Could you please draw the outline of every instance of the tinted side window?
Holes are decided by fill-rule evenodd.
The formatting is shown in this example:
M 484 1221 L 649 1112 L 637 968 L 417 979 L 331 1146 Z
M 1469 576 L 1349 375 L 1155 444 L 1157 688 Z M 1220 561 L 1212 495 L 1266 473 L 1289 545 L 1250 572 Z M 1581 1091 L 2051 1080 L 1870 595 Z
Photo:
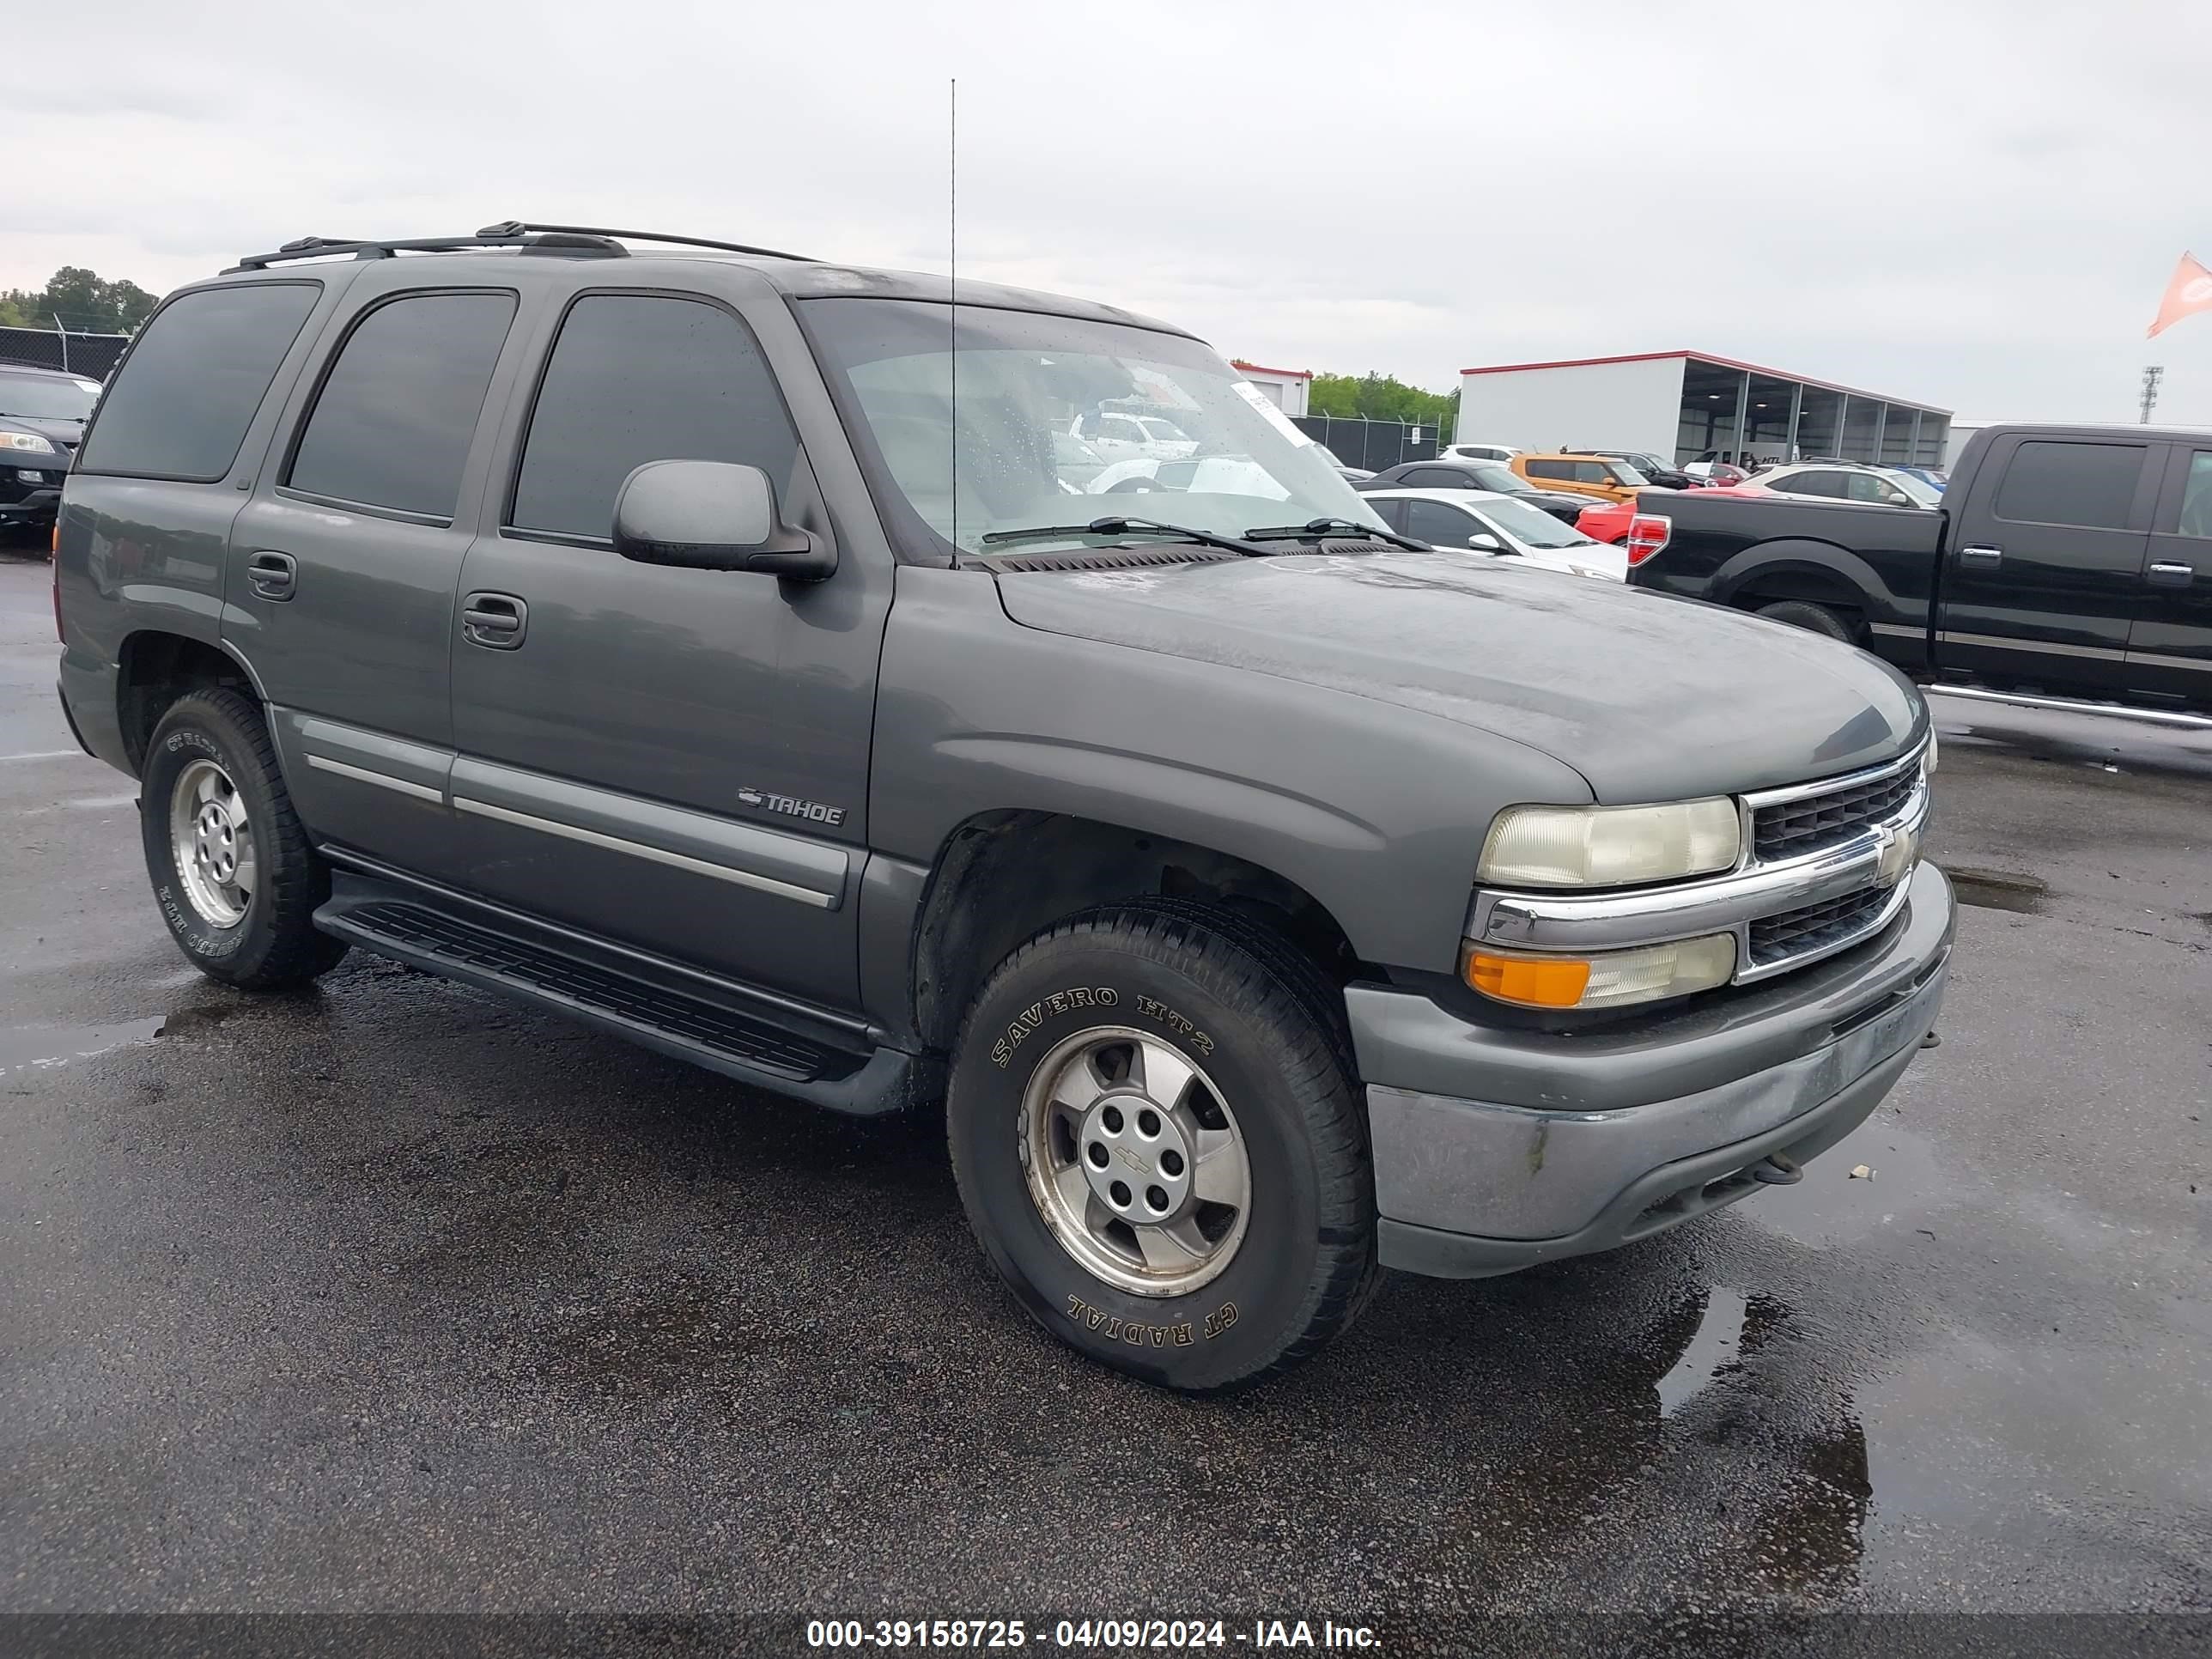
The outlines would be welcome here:
M 2171 528 L 2178 534 L 2212 539 L 2212 452 L 2197 451 L 2191 454 L 2176 524 Z
M 1996 517 L 2011 521 L 2125 529 L 2146 451 L 2139 445 L 2027 441 L 2015 450 L 2000 486 L 1994 509 Z
M 1613 482 L 1611 470 L 1602 463 L 1592 461 L 1573 463 L 1573 478 L 1579 483 L 1602 484 Z
M 611 536 L 615 495 L 629 472 L 648 461 L 672 459 L 716 460 L 760 466 L 781 492 L 790 486 L 799 445 L 770 372 L 748 331 L 733 316 L 705 302 L 672 298 L 599 294 L 578 300 L 562 325 L 533 410 L 508 521 L 517 528 L 604 539 Z
M 1409 487 L 1444 488 L 1465 487 L 1464 476 L 1452 469 L 1437 467 L 1415 467 L 1401 475 L 1399 482 Z
M 1481 528 L 1468 514 L 1449 504 L 1421 500 L 1406 501 L 1406 535 L 1443 547 L 1465 548 L 1468 537 Z
M 228 474 L 257 409 L 320 293 L 320 283 L 259 283 L 185 294 L 162 308 L 137 339 L 104 400 L 81 453 L 79 471 L 211 482 Z
M 515 299 L 504 292 L 405 295 L 368 312 L 343 343 L 307 417 L 286 483 L 303 493 L 449 520 L 456 512 L 461 476 L 493 371 L 514 311 Z
M 1524 471 L 1528 477 L 1553 479 L 1568 479 L 1576 477 L 1577 465 L 1571 462 L 1532 459 L 1524 462 Z
M 1834 472 L 1802 472 L 1781 479 L 1770 487 L 1782 493 L 1834 498 L 1843 495 L 1840 476 Z

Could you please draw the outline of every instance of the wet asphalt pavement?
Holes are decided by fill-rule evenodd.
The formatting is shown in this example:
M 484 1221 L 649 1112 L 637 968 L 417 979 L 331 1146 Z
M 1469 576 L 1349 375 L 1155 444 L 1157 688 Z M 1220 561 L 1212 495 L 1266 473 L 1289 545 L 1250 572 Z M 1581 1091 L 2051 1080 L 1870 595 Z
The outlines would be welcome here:
M 1967 898 L 1942 1036 L 1875 1118 L 1787 1188 L 1629 1250 L 1481 1283 L 1390 1279 L 1355 1332 L 1291 1378 L 1226 1402 L 1180 1400 L 1088 1367 L 1029 1325 L 996 1287 L 967 1237 L 933 1126 L 859 1124 L 780 1103 L 550 1018 L 356 955 L 313 994 L 252 1000 L 199 981 L 170 945 L 145 890 L 130 780 L 76 753 L 55 705 L 46 568 L 0 558 L 0 1609 L 772 1611 L 900 1617 L 1164 1614 L 1381 1619 L 1405 1651 L 1451 1610 L 1712 1608 L 2160 1611 L 2212 1605 L 2212 734 L 1936 700 L 1944 745 L 1932 848 Z

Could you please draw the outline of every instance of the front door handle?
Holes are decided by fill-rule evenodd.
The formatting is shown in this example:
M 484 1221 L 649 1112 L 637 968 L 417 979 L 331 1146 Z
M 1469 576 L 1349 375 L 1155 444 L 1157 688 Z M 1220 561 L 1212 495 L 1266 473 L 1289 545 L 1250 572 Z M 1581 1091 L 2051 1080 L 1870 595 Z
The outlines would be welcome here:
M 263 550 L 253 553 L 248 561 L 246 578 L 256 596 L 274 601 L 286 601 L 295 596 L 298 568 L 295 556 L 281 551 Z
M 1987 545 L 1968 545 L 1961 548 L 1960 556 L 1962 564 L 1984 568 L 1996 567 L 2002 563 L 2002 555 L 2001 548 Z
M 2147 580 L 2152 585 L 2178 587 L 2190 586 L 2196 573 L 2194 565 L 2185 562 L 2167 562 L 2152 563 L 2148 567 Z
M 527 607 L 524 600 L 508 594 L 478 591 L 466 595 L 462 610 L 462 630 L 469 642 L 489 648 L 507 650 L 517 648 L 522 643 L 526 628 Z

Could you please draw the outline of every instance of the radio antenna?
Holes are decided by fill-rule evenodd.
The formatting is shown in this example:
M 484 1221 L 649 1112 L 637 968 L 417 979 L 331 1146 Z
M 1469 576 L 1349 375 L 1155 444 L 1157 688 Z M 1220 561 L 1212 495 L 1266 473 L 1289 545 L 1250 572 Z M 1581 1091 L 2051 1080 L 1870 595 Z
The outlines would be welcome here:
M 957 523 L 958 501 L 957 456 L 958 434 L 957 391 L 957 76 L 950 79 L 948 167 L 949 203 L 949 243 L 948 319 L 950 330 L 950 385 L 948 400 L 949 477 L 952 539 L 956 548 L 959 545 Z

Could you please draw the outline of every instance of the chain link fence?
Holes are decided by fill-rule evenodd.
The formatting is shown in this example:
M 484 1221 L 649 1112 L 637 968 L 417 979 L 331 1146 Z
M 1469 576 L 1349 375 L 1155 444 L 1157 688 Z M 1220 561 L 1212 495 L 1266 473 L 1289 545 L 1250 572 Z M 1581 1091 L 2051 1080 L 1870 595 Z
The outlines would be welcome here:
M 1376 471 L 1406 461 L 1433 459 L 1437 451 L 1438 432 L 1437 426 L 1317 415 L 1293 418 L 1293 423 L 1307 435 L 1328 448 L 1343 465 Z
M 66 370 L 94 380 L 104 380 L 118 360 L 131 337 L 120 334 L 69 333 L 0 325 L 0 363 L 12 363 Z

